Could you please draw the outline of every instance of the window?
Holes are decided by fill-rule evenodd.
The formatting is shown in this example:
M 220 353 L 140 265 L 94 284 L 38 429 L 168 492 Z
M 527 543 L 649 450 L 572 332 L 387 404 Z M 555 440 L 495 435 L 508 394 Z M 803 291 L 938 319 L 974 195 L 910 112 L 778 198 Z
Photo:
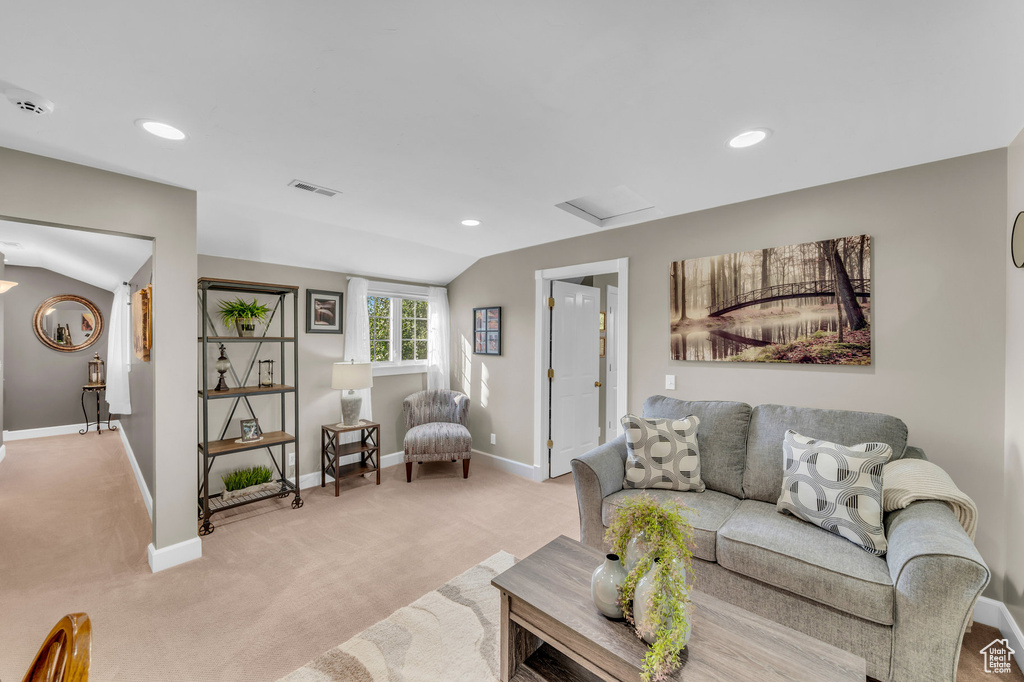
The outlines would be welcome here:
M 398 296 L 376 295 L 371 294 L 367 297 L 370 337 L 370 357 L 377 373 L 386 373 L 390 371 L 425 371 L 428 350 L 427 317 L 428 305 L 426 301 Z

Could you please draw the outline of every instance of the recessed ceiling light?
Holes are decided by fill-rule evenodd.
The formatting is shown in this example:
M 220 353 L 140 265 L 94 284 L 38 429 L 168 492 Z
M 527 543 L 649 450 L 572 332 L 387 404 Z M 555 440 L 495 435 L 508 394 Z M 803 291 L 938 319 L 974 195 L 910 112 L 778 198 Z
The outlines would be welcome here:
M 153 135 L 166 139 L 176 141 L 184 140 L 187 136 L 184 132 L 177 128 L 168 124 L 157 121 L 145 119 L 140 119 L 136 121 L 136 125 Z
M 735 148 L 743 148 L 755 145 L 766 139 L 772 132 L 767 129 L 753 129 L 742 133 L 736 136 L 729 141 L 729 146 Z
M 461 221 L 461 225 L 469 227 L 475 227 L 480 225 L 482 221 L 475 219 L 466 219 Z

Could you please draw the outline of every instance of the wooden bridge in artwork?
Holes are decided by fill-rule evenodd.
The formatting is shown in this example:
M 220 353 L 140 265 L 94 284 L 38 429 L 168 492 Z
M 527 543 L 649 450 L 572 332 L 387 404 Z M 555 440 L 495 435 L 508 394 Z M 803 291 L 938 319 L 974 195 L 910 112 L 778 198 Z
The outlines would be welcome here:
M 749 291 L 711 306 L 707 308 L 710 317 L 716 317 L 738 309 L 759 304 L 791 299 L 830 296 L 835 296 L 835 286 L 833 280 L 817 280 L 801 282 L 786 283 Z M 850 279 L 855 295 L 859 297 L 867 297 L 871 295 L 871 279 Z

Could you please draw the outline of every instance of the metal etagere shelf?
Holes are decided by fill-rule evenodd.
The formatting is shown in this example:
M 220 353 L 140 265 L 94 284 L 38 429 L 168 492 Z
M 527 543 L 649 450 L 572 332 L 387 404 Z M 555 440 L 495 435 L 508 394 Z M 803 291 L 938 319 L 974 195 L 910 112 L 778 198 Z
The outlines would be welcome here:
M 298 399 L 298 286 L 291 286 L 200 277 L 198 284 L 202 334 L 199 338 L 202 375 L 198 396 L 201 402 L 201 420 L 198 449 L 200 458 L 197 477 L 200 536 L 212 533 L 215 527 L 210 520 L 214 513 L 273 498 L 282 498 L 293 495 L 291 506 L 296 509 L 303 506 L 299 484 L 299 457 L 295 458 L 294 484 L 287 476 L 287 446 L 292 445 L 298 453 L 299 412 Z M 209 479 L 212 468 L 218 457 L 265 448 L 276 471 L 280 488 L 223 501 L 220 493 L 209 494 Z M 210 292 L 262 295 L 276 297 L 263 336 L 245 337 L 215 336 L 216 328 L 208 306 Z M 262 440 L 243 444 L 236 438 L 227 437 L 228 426 L 241 405 L 252 418 L 258 418 L 250 397 L 280 395 L 281 431 L 263 431 Z M 235 386 L 218 392 L 211 387 L 211 366 L 208 349 L 211 344 L 256 344 L 243 376 L 239 376 L 233 365 L 228 370 Z M 264 344 L 277 344 L 280 348 L 280 371 L 285 381 L 289 344 L 293 355 L 290 368 L 291 382 L 260 387 L 258 373 L 254 385 L 249 385 Z M 229 414 L 218 437 L 211 440 L 209 417 L 210 400 L 232 400 Z M 291 297 L 292 316 L 291 337 L 288 334 L 285 310 L 287 298 Z M 288 394 L 292 394 L 293 416 L 289 432 L 287 401 Z M 267 336 L 277 321 L 278 336 Z

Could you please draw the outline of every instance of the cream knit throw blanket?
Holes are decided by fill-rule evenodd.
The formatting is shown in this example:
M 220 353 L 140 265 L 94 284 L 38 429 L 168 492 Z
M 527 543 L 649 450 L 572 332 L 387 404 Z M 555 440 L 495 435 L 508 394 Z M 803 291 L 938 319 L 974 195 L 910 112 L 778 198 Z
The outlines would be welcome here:
M 912 502 L 920 500 L 936 500 L 944 502 L 950 507 L 973 542 L 975 537 L 977 520 L 977 508 L 973 500 L 957 488 L 947 473 L 934 463 L 919 459 L 898 459 L 885 464 L 883 470 L 883 510 L 887 512 L 906 507 Z

